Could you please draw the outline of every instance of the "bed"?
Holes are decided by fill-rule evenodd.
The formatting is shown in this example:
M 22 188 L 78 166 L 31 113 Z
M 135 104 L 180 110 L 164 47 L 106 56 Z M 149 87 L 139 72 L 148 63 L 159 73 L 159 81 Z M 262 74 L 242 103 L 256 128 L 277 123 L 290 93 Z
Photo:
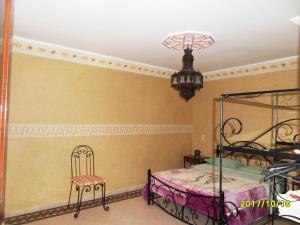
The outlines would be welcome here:
M 219 195 L 219 165 L 210 163 L 206 163 L 187 168 L 175 169 L 157 172 L 150 174 L 149 183 L 145 186 L 143 194 L 144 198 L 150 204 L 155 204 L 174 217 L 181 220 L 186 223 L 191 224 L 207 224 L 210 222 L 213 224 L 219 220 L 219 208 L 222 200 Z M 225 212 L 225 219 L 227 224 L 234 225 L 245 225 L 250 223 L 261 217 L 269 215 L 268 208 L 264 207 L 257 208 L 253 207 L 245 207 L 245 201 L 264 201 L 268 199 L 268 185 L 263 182 L 264 175 L 258 170 L 251 167 L 247 167 L 243 166 L 237 162 L 227 159 L 225 165 L 229 168 L 223 168 L 223 184 Z
M 298 206 L 300 199 L 299 193 L 292 195 L 298 197 L 294 200 L 292 200 L 289 189 L 292 183 L 300 184 L 297 179 L 300 160 L 300 121 L 299 112 L 300 106 L 299 102 L 300 96 L 300 88 L 290 89 L 272 90 L 238 93 L 222 94 L 220 100 L 220 121 L 222 125 L 220 131 L 220 139 L 219 152 L 221 156 L 229 156 L 236 157 L 242 154 L 248 160 L 252 157 L 261 158 L 265 158 L 268 163 L 266 166 L 266 175 L 264 180 L 270 182 L 270 197 L 269 201 L 274 204 L 270 205 L 270 214 L 269 221 L 273 225 L 276 219 L 284 219 L 293 220 L 299 222 L 300 220 L 299 216 L 300 212 Z M 244 126 L 241 119 L 234 116 L 224 119 L 225 112 L 224 107 L 226 102 L 234 103 L 239 105 L 239 111 L 242 111 L 242 107 L 246 105 L 252 116 L 251 120 L 245 121 L 248 127 Z M 252 114 L 260 112 L 260 117 L 267 115 L 260 123 L 255 125 L 259 127 L 263 122 L 271 121 L 271 126 L 261 130 L 255 127 L 259 131 L 250 137 L 251 131 L 245 129 L 254 124 L 257 118 Z M 278 202 L 290 202 L 289 206 L 282 207 Z M 226 128 L 229 128 L 230 132 L 226 134 Z
M 300 151 L 300 128 L 299 107 L 300 89 L 293 89 L 273 90 L 242 93 L 222 94 L 220 98 L 220 130 L 217 151 L 219 165 L 202 165 L 193 167 L 189 169 L 179 169 L 163 171 L 152 173 L 148 169 L 148 182 L 144 189 L 144 197 L 150 205 L 156 205 L 172 216 L 188 224 L 211 224 L 226 225 L 246 225 L 266 216 L 273 223 L 278 214 L 278 207 L 263 203 L 258 206 L 257 202 L 276 202 L 281 193 L 286 193 L 288 189 L 288 181 L 297 182 L 296 177 L 286 174 L 284 178 L 280 177 L 274 177 L 269 181 L 269 185 L 261 183 L 263 176 L 267 180 L 265 175 L 249 173 L 249 168 L 240 166 L 233 168 L 226 168 L 226 158 L 244 161 L 248 166 L 253 161 L 256 166 L 269 167 L 281 162 L 288 163 L 300 163 L 300 154 L 295 154 L 295 150 Z M 224 102 L 236 103 L 242 106 L 266 108 L 267 112 L 263 114 L 272 116 L 265 121 L 272 121 L 272 125 L 251 137 L 233 138 L 241 134 L 244 130 L 242 121 L 235 117 L 224 118 Z M 253 125 L 255 118 L 252 114 L 249 125 Z M 230 128 L 232 132 L 226 132 L 226 128 Z M 231 160 L 230 166 L 235 165 Z M 266 140 L 270 142 L 264 146 Z M 292 217 L 280 215 L 285 218 Z M 241 108 L 235 111 L 240 112 Z

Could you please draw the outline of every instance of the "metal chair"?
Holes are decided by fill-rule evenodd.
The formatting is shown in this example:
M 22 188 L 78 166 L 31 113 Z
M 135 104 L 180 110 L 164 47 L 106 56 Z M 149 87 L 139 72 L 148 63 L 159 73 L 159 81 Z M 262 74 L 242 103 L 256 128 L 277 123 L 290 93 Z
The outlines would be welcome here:
M 106 205 L 105 194 L 106 188 L 105 179 L 101 177 L 95 175 L 94 160 L 94 155 L 93 151 L 89 146 L 85 145 L 79 145 L 72 151 L 71 158 L 71 186 L 69 195 L 68 206 L 69 208 L 72 191 L 73 185 L 75 183 L 77 194 L 77 205 L 76 212 L 73 217 L 76 218 L 79 216 L 82 200 L 83 192 L 90 192 L 93 188 L 93 196 L 95 202 L 95 191 L 101 188 L 103 208 L 106 212 L 110 208 Z

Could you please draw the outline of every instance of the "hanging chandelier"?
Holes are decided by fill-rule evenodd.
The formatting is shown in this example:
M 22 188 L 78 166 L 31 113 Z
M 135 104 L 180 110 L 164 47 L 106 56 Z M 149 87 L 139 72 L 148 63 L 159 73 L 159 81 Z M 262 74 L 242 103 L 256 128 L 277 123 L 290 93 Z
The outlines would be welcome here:
M 171 78 L 171 86 L 177 90 L 179 90 L 181 96 L 187 101 L 195 95 L 195 90 L 199 90 L 199 89 L 203 88 L 203 77 L 201 73 L 194 70 L 193 65 L 194 58 L 192 54 L 192 49 L 186 48 L 188 49 L 184 49 L 185 54 L 184 55 L 182 59 L 183 63 L 183 67 L 182 68 L 178 73 L 174 73 Z
M 203 78 L 202 74 L 198 71 L 194 71 L 193 64 L 194 58 L 191 52 L 196 49 L 201 49 L 206 48 L 210 46 L 214 43 L 214 39 L 210 35 L 197 33 L 182 33 L 180 34 L 172 35 L 167 37 L 167 38 L 163 43 L 167 48 L 178 50 L 184 50 L 184 55 L 182 59 L 183 65 L 182 69 L 178 72 L 175 72 L 171 77 L 171 86 L 180 92 L 180 96 L 184 98 L 187 101 L 195 95 L 195 90 L 199 90 L 199 89 L 203 88 Z

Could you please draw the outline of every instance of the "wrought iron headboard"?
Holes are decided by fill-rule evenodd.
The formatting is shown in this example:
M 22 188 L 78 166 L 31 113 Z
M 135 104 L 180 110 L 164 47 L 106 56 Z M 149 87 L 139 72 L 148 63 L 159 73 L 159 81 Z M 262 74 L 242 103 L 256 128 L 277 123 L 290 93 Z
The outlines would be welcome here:
M 275 142 L 274 144 L 279 144 L 288 145 L 299 144 L 297 139 L 299 139 L 300 137 L 300 133 L 295 133 L 293 128 L 298 127 L 298 129 L 300 129 L 299 124 L 296 124 L 293 122 L 300 121 L 300 118 L 295 118 L 282 121 L 275 125 L 265 130 L 259 134 L 255 137 L 249 140 L 243 140 L 234 142 L 230 142 L 226 136 L 225 135 L 225 126 L 229 126 L 230 122 L 232 121 L 236 121 L 239 127 L 237 128 L 233 127 L 233 125 L 230 125 L 232 129 L 232 136 L 240 134 L 242 132 L 243 126 L 242 121 L 237 118 L 232 118 L 234 117 L 227 119 L 223 124 L 222 128 L 222 133 L 221 133 L 224 140 L 229 146 L 233 146 L 246 147 L 261 150 L 267 150 L 267 147 L 256 141 L 273 131 L 276 131 Z M 280 133 L 281 130 L 285 130 L 284 135 L 281 131 Z
M 275 131 L 275 136 L 273 146 L 282 145 L 288 145 L 290 146 L 295 145 L 299 145 L 298 139 L 300 138 L 298 121 L 300 121 L 300 118 L 295 118 L 282 121 L 275 125 L 263 131 L 253 138 L 249 140 L 230 141 L 227 136 L 226 138 L 225 129 L 228 125 L 231 129 L 231 136 L 241 134 L 243 127 L 241 120 L 232 117 L 227 119 L 223 124 L 222 128 L 222 136 L 224 140 L 228 146 L 237 147 L 247 147 L 248 149 L 252 149 L 264 151 L 268 151 L 268 148 L 262 144 L 257 141 L 271 132 Z M 244 159 L 246 165 L 250 165 L 252 160 L 256 166 L 264 167 L 272 163 L 273 159 L 261 155 L 238 152 L 230 151 L 225 151 L 223 157 L 231 158 L 240 161 Z M 233 120 L 237 126 L 232 125 Z

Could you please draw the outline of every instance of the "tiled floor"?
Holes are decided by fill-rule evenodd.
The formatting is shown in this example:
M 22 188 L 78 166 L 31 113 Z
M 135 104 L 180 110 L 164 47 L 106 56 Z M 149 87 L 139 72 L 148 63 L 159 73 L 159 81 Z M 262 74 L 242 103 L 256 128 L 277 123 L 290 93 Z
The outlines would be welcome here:
M 168 224 L 177 225 L 182 225 L 182 223 L 163 212 L 158 208 L 154 206 L 148 206 L 144 200 L 140 197 L 139 197 L 115 203 L 109 204 L 110 208 L 108 212 L 103 210 L 102 206 L 81 211 L 79 218 L 75 219 L 73 218 L 73 214 L 68 214 L 60 216 L 34 222 L 27 224 L 30 225 L 48 225 L 52 224 L 59 225 L 121 225 L 170 225 Z
M 141 197 L 138 197 L 127 200 L 121 201 L 114 203 L 110 204 L 110 211 L 104 211 L 102 207 L 93 208 L 81 211 L 80 215 L 78 219 L 74 219 L 72 214 L 67 214 L 60 216 L 34 222 L 27 224 L 30 225 L 48 225 L 52 224 L 59 225 L 182 225 L 185 224 L 173 218 L 164 212 L 156 206 L 148 206 Z M 296 224 L 279 221 L 274 224 L 279 225 Z

